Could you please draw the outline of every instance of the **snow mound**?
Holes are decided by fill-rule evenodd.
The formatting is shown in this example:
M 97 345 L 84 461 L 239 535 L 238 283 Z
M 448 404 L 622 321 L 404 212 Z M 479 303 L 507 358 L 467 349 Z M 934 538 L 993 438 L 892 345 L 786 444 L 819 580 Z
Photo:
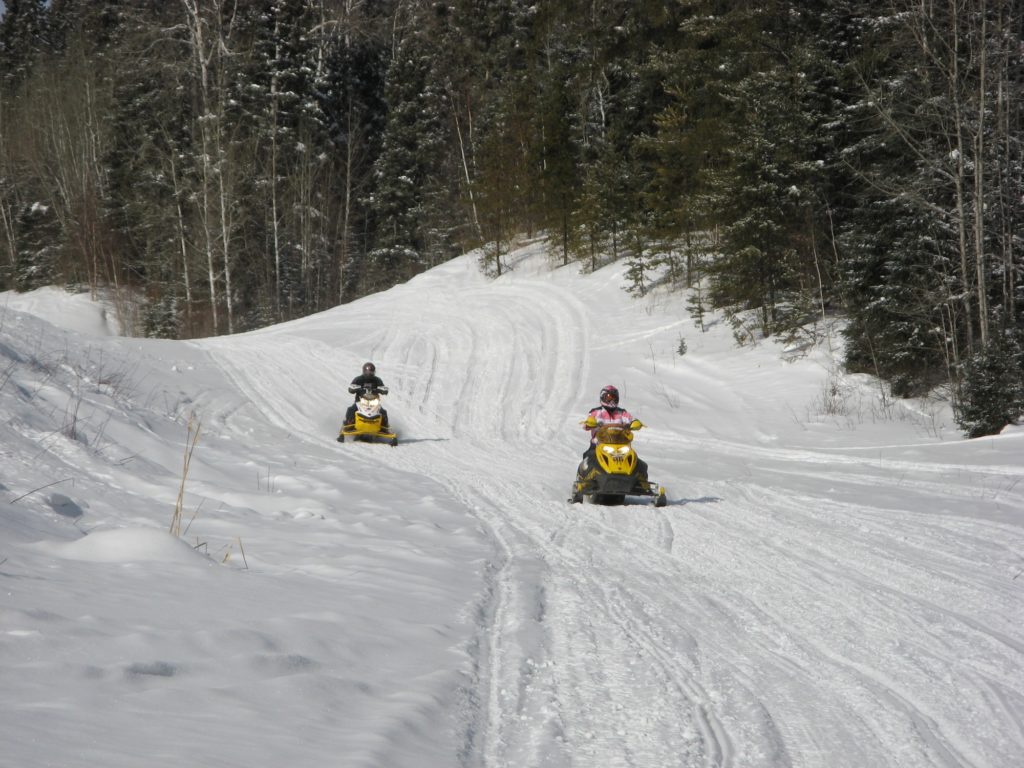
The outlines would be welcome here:
M 33 291 L 21 293 L 11 291 L 0 293 L 0 310 L 7 308 L 39 317 L 59 328 L 78 332 L 90 336 L 122 336 L 121 326 L 111 305 L 104 301 L 94 301 L 88 292 L 73 294 L 55 287 L 44 287 Z
M 193 563 L 204 558 L 185 542 L 164 531 L 147 528 L 122 528 L 95 531 L 76 541 L 63 543 L 53 543 L 39 546 L 55 557 L 70 560 L 110 563 L 169 562 Z

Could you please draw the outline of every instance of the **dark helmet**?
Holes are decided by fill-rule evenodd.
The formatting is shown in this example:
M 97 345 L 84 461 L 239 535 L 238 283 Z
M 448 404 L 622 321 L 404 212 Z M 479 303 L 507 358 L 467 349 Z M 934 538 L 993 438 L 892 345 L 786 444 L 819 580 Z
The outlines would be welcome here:
M 362 371 L 364 375 L 375 375 L 375 365 L 371 362 L 367 362 L 362 366 Z
M 607 385 L 601 390 L 600 397 L 601 404 L 617 406 L 619 401 L 619 393 L 617 388 L 611 385 Z

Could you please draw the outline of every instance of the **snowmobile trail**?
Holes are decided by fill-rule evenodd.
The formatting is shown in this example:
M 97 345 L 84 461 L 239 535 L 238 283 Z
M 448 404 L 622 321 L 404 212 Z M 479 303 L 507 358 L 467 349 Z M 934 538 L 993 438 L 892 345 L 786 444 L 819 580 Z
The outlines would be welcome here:
M 467 642 L 475 690 L 466 696 L 460 763 L 475 768 L 598 766 L 744 768 L 1002 768 L 1024 755 L 1019 713 L 1024 707 L 1024 610 L 1016 571 L 1024 545 L 1020 525 L 999 522 L 1000 509 L 1024 506 L 1020 469 L 1007 459 L 972 468 L 932 450 L 892 446 L 892 462 L 853 448 L 772 443 L 787 417 L 782 402 L 765 406 L 764 444 L 713 432 L 716 425 L 688 420 L 685 403 L 726 403 L 757 411 L 724 389 L 707 360 L 688 368 L 659 351 L 678 347 L 682 307 L 630 303 L 604 275 L 585 284 L 532 274 L 526 267 L 496 282 L 431 279 L 362 301 L 363 310 L 278 328 L 280 353 L 267 357 L 267 337 L 204 344 L 233 382 L 269 420 L 298 438 L 296 450 L 336 460 L 340 471 L 428 478 L 488 532 L 497 554 Z M 610 380 L 622 384 L 627 406 L 650 425 L 636 445 L 655 479 L 669 487 L 670 506 L 658 510 L 650 503 L 608 508 L 563 503 L 586 437 L 577 423 Z M 326 448 L 343 409 L 345 385 L 364 358 L 373 360 L 392 393 L 386 404 L 403 444 L 397 449 Z M 650 349 L 648 363 L 621 364 L 624 349 Z M 403 303 L 405 291 L 430 291 L 430 301 Z M 753 376 L 771 377 L 776 362 L 765 356 Z
M 371 768 L 1006 768 L 1024 763 L 1024 428 L 981 440 L 958 440 L 943 423 L 889 420 L 928 411 L 926 402 L 835 417 L 814 405 L 834 385 L 860 396 L 878 386 L 841 373 L 829 344 L 796 353 L 770 341 L 737 349 L 728 324 L 715 317 L 702 333 L 686 314 L 687 295 L 656 288 L 639 300 L 625 295 L 621 262 L 589 274 L 554 266 L 538 243 L 510 254 L 504 276 L 486 280 L 472 256 L 453 260 L 396 288 L 311 317 L 236 336 L 187 342 L 87 337 L 14 309 L 1 317 L 0 440 L 0 720 L 1 764 L 177 768 L 201 755 L 209 765 Z M 618 386 L 625 406 L 645 424 L 634 445 L 670 502 L 605 507 L 564 501 L 588 437 L 579 424 L 606 383 Z M 393 393 L 385 400 L 400 445 L 337 444 L 349 380 L 371 359 Z M 166 532 L 181 492 L 193 526 L 179 537 Z M 195 460 L 183 471 L 182 440 L 201 421 Z M 46 314 L 78 325 L 56 292 Z
M 406 446 L 392 454 L 353 457 L 360 465 L 376 459 L 404 472 L 431 476 L 487 524 L 506 560 L 493 585 L 492 625 L 478 629 L 485 638 L 487 664 L 482 676 L 487 688 L 483 752 L 485 765 L 568 764 L 579 749 L 600 764 L 663 765 L 718 764 L 732 751 L 724 728 L 708 709 L 698 683 L 675 661 L 671 647 L 650 636 L 641 601 L 603 583 L 606 574 L 552 541 L 551 512 L 571 520 L 581 515 L 543 498 L 551 496 L 523 478 L 540 475 L 537 464 L 574 467 L 560 441 L 552 448 L 541 439 L 563 431 L 567 413 L 574 416 L 587 361 L 586 327 L 589 321 L 579 302 L 550 286 L 502 290 L 498 311 L 492 290 L 479 298 L 464 295 L 432 302 L 437 318 L 410 317 L 408 329 L 398 317 L 374 352 L 382 373 L 393 367 L 404 382 L 415 365 L 429 373 L 414 389 L 391 402 L 420 400 L 421 407 L 394 420 L 424 429 L 448 427 L 453 441 Z M 218 352 L 230 377 L 281 426 L 318 440 L 314 422 L 306 430 L 294 410 L 275 405 L 275 367 L 294 371 L 308 349 L 289 341 L 288 351 L 267 361 L 262 340 L 250 354 L 238 342 Z M 452 336 L 445 345 L 429 346 L 412 326 L 445 327 Z M 447 426 L 439 417 L 451 392 L 457 393 L 458 412 Z M 306 391 L 324 391 L 328 381 L 303 376 Z M 500 404 L 545 402 L 540 412 Z M 590 638 L 582 657 L 576 643 L 581 626 Z M 532 507 L 542 514 L 539 520 L 521 514 Z M 637 659 L 643 659 L 644 673 L 636 679 Z M 444 361 L 428 357 L 444 351 Z
M 487 636 L 488 652 L 485 765 L 568 765 L 575 759 L 593 759 L 593 764 L 626 765 L 725 765 L 732 748 L 727 730 L 706 705 L 709 699 L 687 665 L 679 661 L 674 641 L 661 637 L 651 619 L 647 599 L 634 595 L 628 587 L 606 583 L 607 573 L 575 546 L 580 540 L 570 529 L 589 525 L 576 511 L 555 503 L 540 504 L 531 496 L 508 482 L 489 484 L 487 496 L 501 498 L 500 505 L 483 499 L 471 505 L 503 543 L 507 559 L 499 577 L 492 625 L 480 629 Z M 509 516 L 507 509 L 521 510 L 532 505 L 548 522 Z M 461 486 L 467 496 L 475 491 Z

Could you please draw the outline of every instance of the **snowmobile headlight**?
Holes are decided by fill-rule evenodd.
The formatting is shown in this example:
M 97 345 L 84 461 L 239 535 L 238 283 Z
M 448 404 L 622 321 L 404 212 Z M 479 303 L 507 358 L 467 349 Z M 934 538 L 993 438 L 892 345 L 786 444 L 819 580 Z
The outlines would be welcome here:
M 604 452 L 610 456 L 617 457 L 623 457 L 627 456 L 630 450 L 629 446 L 622 446 L 604 445 L 602 448 Z
M 379 398 L 373 397 L 375 398 L 369 398 L 365 400 L 366 404 L 371 407 L 375 407 L 379 405 L 380 401 Z

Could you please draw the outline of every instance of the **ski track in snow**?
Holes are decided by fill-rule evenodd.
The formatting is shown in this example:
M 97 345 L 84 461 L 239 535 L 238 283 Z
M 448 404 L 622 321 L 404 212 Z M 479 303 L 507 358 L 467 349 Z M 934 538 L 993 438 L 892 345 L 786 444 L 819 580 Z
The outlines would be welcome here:
M 591 371 L 592 351 L 640 344 L 679 325 L 654 322 L 618 335 L 612 319 L 559 285 L 535 281 L 483 286 L 432 284 L 433 298 L 405 311 L 397 294 L 386 320 L 343 342 L 372 358 L 393 392 L 387 404 L 403 444 L 399 449 L 343 447 L 346 471 L 382 464 L 403 472 L 432 477 L 488 527 L 502 557 L 491 575 L 490 604 L 477 620 L 475 713 L 467 716 L 463 764 L 483 768 L 522 766 L 671 766 L 996 767 L 1024 746 L 1020 585 L 985 573 L 1010 570 L 1024 543 L 1018 527 L 918 510 L 875 508 L 792 490 L 785 481 L 828 464 L 829 481 L 849 491 L 897 481 L 937 504 L 958 474 L 958 498 L 943 498 L 950 507 L 991 491 L 1010 506 L 1024 504 L 1018 469 L 887 461 L 854 452 L 776 449 L 707 436 L 664 435 L 637 443 L 657 479 L 664 479 L 669 456 L 719 469 L 666 483 L 675 502 L 661 511 L 649 505 L 609 509 L 563 503 L 585 436 L 576 432 L 596 379 L 614 369 Z M 283 326 L 277 354 L 267 358 L 265 334 L 248 350 L 243 337 L 201 344 L 266 418 L 312 444 L 334 435 L 345 402 L 344 387 L 361 360 L 353 354 L 341 361 L 335 343 L 289 335 Z M 779 486 L 767 488 L 742 477 L 744 462 L 770 464 Z M 298 408 L 338 402 L 336 413 L 311 413 Z M 285 382 L 309 397 L 283 396 Z M 685 499 L 689 486 L 700 485 L 701 498 Z M 999 611 L 976 611 L 977 604 L 1000 605 Z

